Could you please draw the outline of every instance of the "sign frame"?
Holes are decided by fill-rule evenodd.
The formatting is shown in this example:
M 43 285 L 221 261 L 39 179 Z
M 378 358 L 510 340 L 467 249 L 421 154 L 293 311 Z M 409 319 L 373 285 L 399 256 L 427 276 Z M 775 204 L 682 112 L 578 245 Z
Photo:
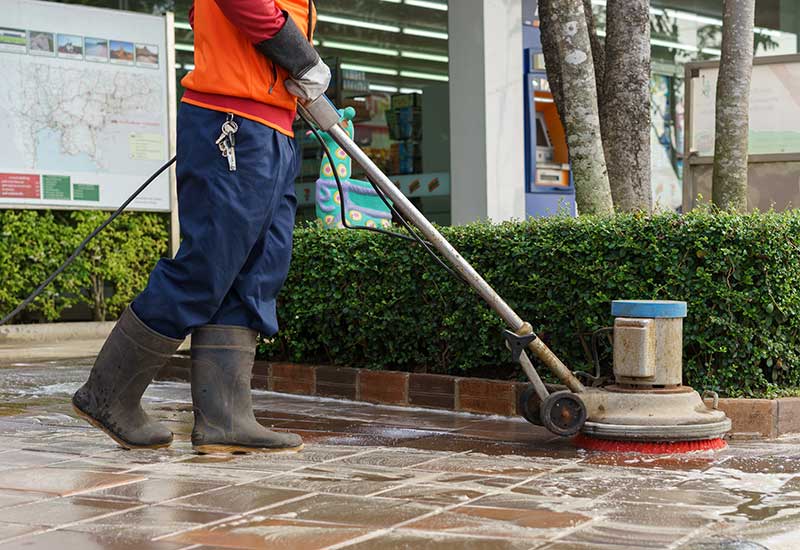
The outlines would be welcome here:
M 175 155 L 176 147 L 177 95 L 175 47 L 175 38 L 174 13 L 168 10 L 159 15 L 93 6 L 75 5 L 71 7 L 79 9 L 103 11 L 141 16 L 157 17 L 162 20 L 165 39 L 165 50 L 163 58 L 163 63 L 159 70 L 161 74 L 166 76 L 166 149 L 168 157 L 164 162 Z M 175 168 L 174 163 L 167 173 L 168 185 L 168 209 L 143 207 L 131 205 L 125 211 L 151 212 L 169 214 L 170 224 L 169 244 L 171 253 L 176 252 L 179 239 L 177 196 Z M 113 211 L 118 207 L 110 206 L 98 206 L 87 204 L 47 204 L 25 203 L 1 203 L 0 209 L 7 210 L 46 210 L 69 211 L 88 210 Z M 149 174 L 145 174 L 139 184 L 143 183 Z
M 683 186 L 682 208 L 683 212 L 688 212 L 694 207 L 695 199 L 697 194 L 694 173 L 694 167 L 712 165 L 714 161 L 714 155 L 699 155 L 693 148 L 692 118 L 694 107 L 692 103 L 694 79 L 698 76 L 700 69 L 719 68 L 720 60 L 693 62 L 685 64 L 684 77 L 685 86 L 684 97 L 684 121 Z M 748 164 L 766 164 L 796 162 L 800 162 L 800 151 L 790 153 L 752 154 L 748 155 Z M 772 56 L 761 56 L 753 58 L 753 66 L 788 64 L 800 63 L 800 53 Z

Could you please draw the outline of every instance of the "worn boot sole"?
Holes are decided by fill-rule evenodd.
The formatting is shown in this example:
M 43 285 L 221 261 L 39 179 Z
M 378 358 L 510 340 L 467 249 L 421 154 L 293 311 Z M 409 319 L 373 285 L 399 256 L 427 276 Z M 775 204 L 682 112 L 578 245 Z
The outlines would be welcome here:
M 172 442 L 154 445 L 134 445 L 123 440 L 94 418 L 80 409 L 73 402 L 72 406 L 75 413 L 96 428 L 102 431 L 117 443 L 121 448 L 128 450 L 151 449 L 159 449 L 169 447 Z
M 304 444 L 294 447 L 271 448 L 259 447 L 253 447 L 233 445 L 210 444 L 206 445 L 193 445 L 193 450 L 201 454 L 265 454 L 288 452 L 299 452 L 304 448 Z

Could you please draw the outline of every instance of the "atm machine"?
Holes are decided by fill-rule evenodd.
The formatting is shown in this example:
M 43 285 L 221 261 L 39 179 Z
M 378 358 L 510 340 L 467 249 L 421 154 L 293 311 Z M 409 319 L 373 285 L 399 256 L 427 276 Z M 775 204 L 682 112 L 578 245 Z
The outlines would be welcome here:
M 576 216 L 575 191 L 568 162 L 568 154 L 565 132 L 550 91 L 544 64 L 540 35 L 537 0 L 523 0 L 523 34 L 525 90 L 525 173 L 526 215 L 530 217 L 565 215 Z

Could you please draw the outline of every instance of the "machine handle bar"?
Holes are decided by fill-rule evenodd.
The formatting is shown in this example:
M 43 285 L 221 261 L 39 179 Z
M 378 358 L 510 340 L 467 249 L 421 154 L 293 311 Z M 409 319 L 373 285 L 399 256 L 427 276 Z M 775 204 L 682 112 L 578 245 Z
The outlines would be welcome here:
M 360 148 L 339 124 L 340 116 L 334 105 L 326 96 L 322 95 L 314 101 L 299 101 L 298 108 L 303 118 L 314 123 L 325 132 L 358 164 L 364 169 L 369 180 L 379 187 L 400 213 L 421 232 L 424 236 L 457 271 L 463 278 L 517 335 L 533 333 L 531 326 L 523 320 L 461 255 Z M 538 358 L 574 393 L 581 393 L 585 391 L 585 387 L 545 344 L 538 337 L 528 344 L 528 349 Z M 522 363 L 523 369 L 539 391 L 544 386 L 530 363 L 529 359 L 523 354 L 525 358 Z

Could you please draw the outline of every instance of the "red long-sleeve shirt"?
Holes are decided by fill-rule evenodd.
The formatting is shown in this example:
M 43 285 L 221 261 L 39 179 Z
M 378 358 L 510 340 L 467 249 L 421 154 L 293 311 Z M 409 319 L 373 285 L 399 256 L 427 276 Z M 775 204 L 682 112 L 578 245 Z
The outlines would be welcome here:
M 258 43 L 271 38 L 282 28 L 285 22 L 285 17 L 280 9 L 275 4 L 274 0 L 215 0 L 216 4 L 228 20 L 254 44 Z M 194 28 L 194 3 L 189 9 L 189 23 Z
M 195 0 L 188 17 L 194 30 L 195 68 L 181 80 L 186 91 L 181 101 L 209 109 L 233 113 L 265 124 L 287 135 L 293 136 L 292 127 L 296 109 L 296 98 L 285 89 L 284 82 L 289 76 L 285 70 L 260 54 L 253 45 L 273 37 L 284 25 L 288 14 L 300 29 L 313 28 L 316 13 L 310 0 Z

